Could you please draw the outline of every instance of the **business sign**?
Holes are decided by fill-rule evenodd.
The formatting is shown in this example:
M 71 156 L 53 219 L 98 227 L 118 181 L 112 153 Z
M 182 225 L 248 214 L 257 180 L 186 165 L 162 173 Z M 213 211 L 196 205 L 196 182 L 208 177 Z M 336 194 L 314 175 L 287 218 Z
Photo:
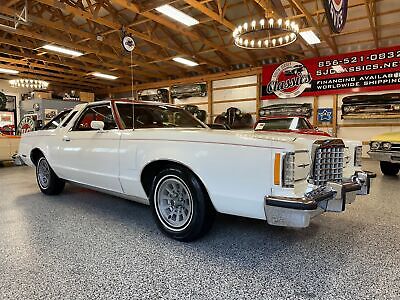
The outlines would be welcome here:
M 17 134 L 19 135 L 36 130 L 37 119 L 37 115 L 35 114 L 26 114 L 21 120 L 17 128 Z
M 323 2 L 325 10 L 325 14 L 331 29 L 334 33 L 340 33 L 343 29 L 345 25 L 347 18 L 348 4 L 348 0 L 323 0 Z
M 327 123 L 332 123 L 333 117 L 333 109 L 331 108 L 319 108 L 317 117 L 318 119 L 318 123 L 329 122 Z
M 280 64 L 267 65 L 263 67 L 262 74 L 262 100 L 281 98 L 292 98 L 302 96 L 314 96 L 334 94 L 354 93 L 400 89 L 400 46 L 388 48 L 371 50 L 345 54 L 307 59 L 297 62 L 293 61 Z

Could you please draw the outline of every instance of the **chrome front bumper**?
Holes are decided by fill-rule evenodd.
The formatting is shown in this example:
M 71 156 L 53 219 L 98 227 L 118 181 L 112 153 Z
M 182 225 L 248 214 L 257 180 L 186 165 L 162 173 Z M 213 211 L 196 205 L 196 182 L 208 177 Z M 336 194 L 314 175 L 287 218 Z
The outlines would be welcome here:
M 391 151 L 369 151 L 368 153 L 371 158 L 375 160 L 381 161 L 385 161 L 393 163 L 397 163 L 400 164 L 400 152 L 396 151 L 397 152 Z
M 358 171 L 349 180 L 339 184 L 339 183 L 328 182 L 326 186 L 320 187 L 310 192 L 299 198 L 276 196 L 266 196 L 264 207 L 267 223 L 271 225 L 303 228 L 308 226 L 311 218 L 326 211 L 335 212 L 344 212 L 346 204 L 353 203 L 357 195 L 366 195 L 370 193 L 371 179 L 377 176 L 376 174 L 368 171 Z

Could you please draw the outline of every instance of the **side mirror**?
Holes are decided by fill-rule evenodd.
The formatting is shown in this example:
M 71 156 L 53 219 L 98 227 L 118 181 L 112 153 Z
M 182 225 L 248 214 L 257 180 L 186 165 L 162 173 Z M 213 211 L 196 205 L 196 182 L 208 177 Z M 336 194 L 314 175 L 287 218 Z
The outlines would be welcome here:
M 102 121 L 91 121 L 91 128 L 96 130 L 103 131 L 104 127 L 104 122 Z

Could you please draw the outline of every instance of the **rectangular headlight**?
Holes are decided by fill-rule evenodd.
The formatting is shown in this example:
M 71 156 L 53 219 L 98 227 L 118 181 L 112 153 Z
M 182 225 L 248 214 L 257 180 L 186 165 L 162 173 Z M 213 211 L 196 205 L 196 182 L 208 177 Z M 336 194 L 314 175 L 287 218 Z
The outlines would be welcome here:
M 354 158 L 354 166 L 361 167 L 362 165 L 362 146 L 357 146 L 355 147 Z
M 295 179 L 294 180 L 295 162 L 295 154 L 293 153 L 286 153 L 283 160 L 283 169 L 282 167 L 283 172 L 282 177 L 283 181 L 282 186 L 285 187 L 290 187 L 290 188 L 294 187 L 294 183 Z

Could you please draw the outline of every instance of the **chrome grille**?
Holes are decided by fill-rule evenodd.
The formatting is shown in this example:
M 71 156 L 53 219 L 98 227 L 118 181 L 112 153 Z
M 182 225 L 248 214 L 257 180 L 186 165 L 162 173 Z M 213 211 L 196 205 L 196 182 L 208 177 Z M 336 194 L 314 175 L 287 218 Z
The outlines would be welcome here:
M 344 146 L 342 141 L 340 140 L 331 140 L 335 142 L 333 144 L 321 145 L 315 150 L 314 162 L 312 176 L 312 183 L 319 186 L 324 185 L 328 182 L 334 182 L 339 183 L 342 181 L 344 164 Z M 340 145 L 337 141 L 341 141 Z
M 400 151 L 400 144 L 398 143 L 392 143 L 391 151 Z

